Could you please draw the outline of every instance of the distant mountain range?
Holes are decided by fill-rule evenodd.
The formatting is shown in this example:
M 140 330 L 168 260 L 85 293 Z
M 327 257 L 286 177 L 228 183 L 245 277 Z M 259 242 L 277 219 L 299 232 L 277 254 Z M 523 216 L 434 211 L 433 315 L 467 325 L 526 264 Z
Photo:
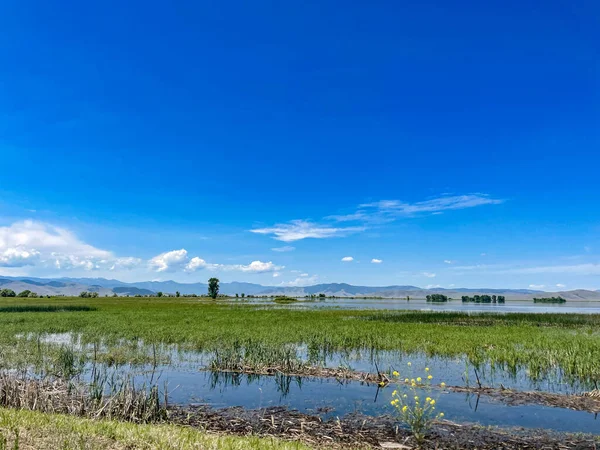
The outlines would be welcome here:
M 342 283 L 317 284 L 312 286 L 298 287 L 264 286 L 258 284 L 239 282 L 221 283 L 219 292 L 229 295 L 245 293 L 247 295 L 284 295 L 301 297 L 306 295 L 323 293 L 328 296 L 347 297 L 365 297 L 374 296 L 388 298 L 422 298 L 431 293 L 442 293 L 452 298 L 459 298 L 463 295 L 486 294 L 504 295 L 508 299 L 530 299 L 534 297 L 559 295 L 568 300 L 600 300 L 600 291 L 578 290 L 555 292 L 547 292 L 524 289 L 493 289 L 483 288 L 471 289 L 465 288 L 445 289 L 441 288 L 425 289 L 419 287 L 398 285 L 377 287 L 369 286 L 358 286 Z M 42 295 L 71 295 L 76 296 L 83 291 L 97 292 L 101 296 L 117 294 L 121 296 L 130 295 L 150 295 L 160 291 L 165 293 L 202 294 L 207 292 L 207 283 L 180 283 L 173 281 L 151 281 L 128 283 L 113 279 L 95 278 L 60 278 L 0 277 L 0 289 L 11 289 L 18 293 L 27 289 Z

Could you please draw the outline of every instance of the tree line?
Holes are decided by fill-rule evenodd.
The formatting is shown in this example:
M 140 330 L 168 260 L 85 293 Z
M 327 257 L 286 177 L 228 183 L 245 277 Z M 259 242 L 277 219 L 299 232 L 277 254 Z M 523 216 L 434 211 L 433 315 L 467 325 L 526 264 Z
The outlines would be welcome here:
M 426 301 L 429 302 L 446 302 L 450 299 L 445 295 L 441 294 L 431 294 L 426 296 Z
M 475 295 L 471 297 L 469 296 L 462 296 L 461 298 L 463 303 L 467 302 L 482 303 L 505 303 L 505 296 L 499 295 Z
M 17 294 L 13 290 L 9 289 L 2 289 L 0 292 L 0 297 L 11 297 L 32 298 L 36 298 L 40 297 L 38 294 L 29 290 L 25 290 Z
M 534 303 L 566 303 L 566 299 L 563 298 L 559 296 L 560 297 L 553 297 L 535 298 L 533 299 Z

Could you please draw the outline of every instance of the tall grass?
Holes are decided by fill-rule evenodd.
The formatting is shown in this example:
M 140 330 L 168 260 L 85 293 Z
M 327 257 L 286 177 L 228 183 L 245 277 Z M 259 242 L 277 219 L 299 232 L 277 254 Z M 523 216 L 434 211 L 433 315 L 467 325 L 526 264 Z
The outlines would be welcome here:
M 25 366 L 27 361 L 44 358 L 31 342 L 23 345 L 24 336 L 71 332 L 80 336 L 82 344 L 100 342 L 107 351 L 103 353 L 117 363 L 127 362 L 143 356 L 136 346 L 140 340 L 147 344 L 168 345 L 175 344 L 184 350 L 218 352 L 213 358 L 215 366 L 237 368 L 248 366 L 281 366 L 287 371 L 300 364 L 294 350 L 299 343 L 307 346 L 310 360 L 335 351 L 365 350 L 371 352 L 387 350 L 409 353 L 420 352 L 433 356 L 466 356 L 475 367 L 487 362 L 512 374 L 521 369 L 529 370 L 533 378 L 541 378 L 551 371 L 559 371 L 568 379 L 593 383 L 600 380 L 600 315 L 554 314 L 475 314 L 455 313 L 350 311 L 329 309 L 301 310 L 220 304 L 191 298 L 117 298 L 86 299 L 87 305 L 94 310 L 73 311 L 68 314 L 40 314 L 33 312 L 0 313 L 0 363 L 15 359 Z M 46 299 L 50 306 L 62 308 L 81 305 L 81 299 Z M 35 299 L 20 299 L 24 305 L 35 304 Z M 127 341 L 133 344 L 130 349 L 125 345 Z
M 105 386 L 95 387 L 93 391 L 89 390 L 87 386 L 60 379 L 35 379 L 19 376 L 12 373 L 2 372 L 0 376 L 0 407 L 24 409 L 49 413 L 63 413 L 95 418 L 103 418 L 130 421 L 142 423 L 163 420 L 166 416 L 166 410 L 159 400 L 159 392 L 157 387 L 135 389 L 132 383 L 124 382 L 104 395 Z

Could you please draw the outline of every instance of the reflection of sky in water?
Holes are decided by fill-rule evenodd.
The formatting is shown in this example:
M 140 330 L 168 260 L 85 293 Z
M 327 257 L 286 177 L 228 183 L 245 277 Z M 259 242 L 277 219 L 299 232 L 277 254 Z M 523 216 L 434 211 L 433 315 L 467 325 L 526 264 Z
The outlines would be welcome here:
M 450 301 L 446 303 L 438 303 L 428 302 L 424 299 L 412 299 L 408 301 L 404 299 L 355 299 L 341 298 L 311 301 L 301 298 L 299 303 L 288 305 L 276 305 L 271 298 L 251 298 L 243 303 L 268 305 L 273 308 L 311 309 L 316 308 L 360 309 L 375 310 L 406 310 L 439 311 L 486 312 L 543 313 L 563 313 L 600 314 L 600 301 L 569 301 L 563 304 L 536 304 L 531 300 L 509 300 L 504 304 L 464 303 L 459 299 Z M 222 303 L 238 303 L 239 301 L 231 300 Z
M 310 355 L 306 345 L 298 345 L 296 353 L 298 358 L 311 365 L 332 368 L 341 368 L 368 373 L 399 371 L 402 378 L 423 376 L 425 367 L 429 367 L 437 382 L 444 381 L 447 385 L 466 386 L 477 386 L 475 370 L 466 357 L 442 357 L 428 356 L 422 353 L 405 354 L 401 352 L 385 351 L 354 350 L 346 352 L 322 353 Z M 594 386 L 568 382 L 564 379 L 559 369 L 553 370 L 546 374 L 539 380 L 532 380 L 527 370 L 522 368 L 513 373 L 502 367 L 494 367 L 489 364 L 483 364 L 476 370 L 482 385 L 492 387 L 502 387 L 521 390 L 532 390 L 568 394 L 574 394 L 592 390 Z M 134 349 L 146 355 L 157 355 L 159 364 L 169 362 L 170 369 L 178 368 L 182 370 L 195 371 L 208 366 L 212 358 L 212 353 L 183 350 L 176 345 L 159 345 L 154 347 L 138 342 L 122 342 L 116 346 L 122 345 L 124 349 Z M 66 345 L 78 351 L 85 350 L 90 358 L 94 355 L 94 344 L 82 344 L 80 336 L 68 333 L 48 334 L 39 338 L 41 342 L 59 345 Z M 96 347 L 98 354 L 108 349 L 101 345 Z M 407 364 L 409 361 L 413 364 L 409 371 Z M 28 339 L 37 339 L 32 335 L 28 335 Z
M 269 377 L 209 372 L 198 370 L 208 364 L 210 357 L 208 353 L 182 351 L 173 345 L 161 345 L 155 350 L 172 363 L 160 365 L 154 370 L 149 366 L 96 367 L 111 380 L 121 380 L 131 377 L 137 386 L 156 384 L 162 390 L 167 389 L 169 402 L 179 404 L 202 403 L 216 408 L 238 406 L 254 409 L 272 406 L 284 406 L 304 412 L 335 418 L 355 411 L 370 415 L 387 414 L 393 412 L 389 404 L 393 385 L 379 390 L 376 385 L 350 381 L 342 382 L 332 379 L 275 376 Z M 600 433 L 600 427 L 593 414 L 535 405 L 509 406 L 488 398 L 449 392 L 439 392 L 438 406 L 448 419 L 459 422 L 474 422 L 484 425 L 517 426 L 553 429 L 559 431 Z M 449 385 L 476 385 L 474 369 L 466 364 L 463 358 L 428 357 L 423 354 L 404 355 L 397 352 L 352 351 L 344 354 L 336 353 L 318 357 L 316 362 L 329 367 L 346 367 L 355 370 L 369 372 L 399 370 L 401 378 L 425 377 L 425 366 L 434 377 L 433 383 L 438 384 L 442 381 Z M 560 383 L 560 373 L 540 382 L 532 382 L 523 369 L 512 376 L 503 370 L 493 370 L 489 365 L 480 368 L 478 373 L 483 385 L 528 390 L 534 389 L 555 392 L 577 392 L 582 389 Z M 43 342 L 60 345 L 71 345 L 75 348 L 91 350 L 92 346 L 83 344 L 77 335 L 60 334 L 44 336 Z M 151 355 L 154 348 L 139 343 L 124 343 L 128 348 L 137 347 Z M 298 356 L 306 360 L 309 354 L 306 346 L 298 346 Z M 88 363 L 83 379 L 90 381 L 92 365 Z
M 342 382 L 332 379 L 291 377 L 283 376 L 258 376 L 186 370 L 171 370 L 167 367 L 161 367 L 154 373 L 139 374 L 134 377 L 135 385 L 141 386 L 151 380 L 163 390 L 167 386 L 170 404 L 206 404 L 216 408 L 240 406 L 250 409 L 257 409 L 274 406 L 283 406 L 311 414 L 318 414 L 325 418 L 340 417 L 355 412 L 376 416 L 394 412 L 389 403 L 394 386 L 390 385 L 382 389 L 374 385 L 354 381 Z M 600 424 L 594 414 L 536 405 L 509 406 L 489 398 L 434 390 L 420 392 L 423 397 L 430 395 L 437 400 L 438 410 L 445 413 L 447 419 L 458 422 L 466 422 L 509 427 L 543 428 L 567 432 L 600 433 Z

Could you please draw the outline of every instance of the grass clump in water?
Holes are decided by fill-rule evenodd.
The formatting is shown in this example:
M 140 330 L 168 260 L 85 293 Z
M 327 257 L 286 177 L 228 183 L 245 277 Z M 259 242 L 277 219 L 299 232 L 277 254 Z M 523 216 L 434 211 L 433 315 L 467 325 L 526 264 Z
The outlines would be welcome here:
M 291 304 L 296 303 L 299 301 L 296 299 L 291 297 L 285 296 L 278 296 L 273 299 L 273 302 L 279 304 Z

